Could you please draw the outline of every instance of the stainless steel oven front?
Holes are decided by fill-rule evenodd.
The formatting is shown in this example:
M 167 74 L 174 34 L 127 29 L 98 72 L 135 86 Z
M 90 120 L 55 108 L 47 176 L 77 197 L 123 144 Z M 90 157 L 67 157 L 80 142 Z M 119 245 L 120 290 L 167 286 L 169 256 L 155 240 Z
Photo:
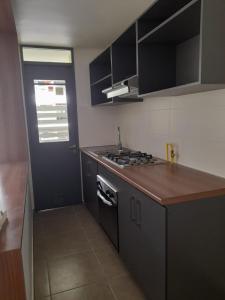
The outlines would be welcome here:
M 100 223 L 102 227 L 114 245 L 117 249 L 119 248 L 118 235 L 118 192 L 116 188 L 109 182 L 106 179 L 99 175 L 97 175 L 97 193 L 99 204 L 99 217 Z

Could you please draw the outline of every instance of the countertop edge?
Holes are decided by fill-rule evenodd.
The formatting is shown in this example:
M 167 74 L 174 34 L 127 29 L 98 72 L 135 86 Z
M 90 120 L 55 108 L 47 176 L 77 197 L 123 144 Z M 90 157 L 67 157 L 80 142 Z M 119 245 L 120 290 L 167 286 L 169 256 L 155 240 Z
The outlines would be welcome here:
M 120 168 L 116 167 L 109 162 L 105 161 L 96 155 L 94 155 L 90 150 L 86 149 L 92 147 L 86 147 L 88 148 L 83 147 L 85 148 L 80 148 L 81 151 L 93 159 L 113 173 L 125 181 L 130 184 L 138 190 L 142 192 L 154 200 L 158 203 L 163 206 L 167 206 L 188 202 L 190 202 L 203 199 L 214 197 L 218 197 L 225 196 L 225 186 L 223 189 L 219 189 L 211 190 L 195 193 L 190 193 L 190 194 L 178 197 L 173 197 L 163 198 L 151 192 L 150 189 L 146 189 L 146 188 L 138 184 L 125 175 L 120 173 Z M 184 168 L 191 169 L 193 168 L 186 167 Z M 199 171 L 194 169 L 192 170 Z

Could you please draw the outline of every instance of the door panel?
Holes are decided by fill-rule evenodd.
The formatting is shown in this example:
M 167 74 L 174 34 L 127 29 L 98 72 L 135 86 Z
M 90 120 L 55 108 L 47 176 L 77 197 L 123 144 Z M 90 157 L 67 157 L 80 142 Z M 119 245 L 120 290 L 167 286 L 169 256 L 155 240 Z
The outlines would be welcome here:
M 140 263 L 139 265 L 140 255 L 140 244 L 141 240 L 140 229 L 137 227 L 135 222 L 137 217 L 136 212 L 136 206 L 135 199 L 130 191 L 126 189 L 123 184 L 119 192 L 119 204 L 118 208 L 119 220 L 119 237 L 120 251 L 120 255 L 128 267 L 131 272 L 136 276 L 140 273 L 139 272 Z
M 140 259 L 139 279 L 143 284 L 143 286 L 149 299 L 166 300 L 166 209 L 153 201 L 152 199 L 139 192 L 135 190 L 134 192 L 136 200 L 137 206 L 137 224 L 140 230 L 141 239 L 140 246 L 141 250 Z
M 165 230 L 166 226 L 166 212 L 165 208 L 159 205 L 152 200 L 129 185 L 121 181 L 119 196 L 119 225 L 120 247 L 120 254 L 128 267 L 137 279 L 149 299 L 165 300 L 166 280 L 166 234 Z
M 78 136 L 76 106 L 75 83 L 73 65 L 56 65 L 34 64 L 24 64 L 23 68 L 28 129 L 32 172 L 35 202 L 35 209 L 40 210 L 75 204 L 81 202 L 81 193 L 80 162 L 79 155 Z M 69 148 L 76 144 L 75 151 Z

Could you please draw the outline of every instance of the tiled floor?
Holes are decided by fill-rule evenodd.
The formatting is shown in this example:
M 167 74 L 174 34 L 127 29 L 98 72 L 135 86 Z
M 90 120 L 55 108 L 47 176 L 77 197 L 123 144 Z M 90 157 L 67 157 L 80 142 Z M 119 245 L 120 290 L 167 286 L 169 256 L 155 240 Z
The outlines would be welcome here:
M 129 274 L 112 245 L 105 234 L 86 209 L 84 206 L 75 206 L 36 214 L 34 220 L 34 258 L 35 280 L 35 300 L 144 300 L 145 298 L 136 284 Z

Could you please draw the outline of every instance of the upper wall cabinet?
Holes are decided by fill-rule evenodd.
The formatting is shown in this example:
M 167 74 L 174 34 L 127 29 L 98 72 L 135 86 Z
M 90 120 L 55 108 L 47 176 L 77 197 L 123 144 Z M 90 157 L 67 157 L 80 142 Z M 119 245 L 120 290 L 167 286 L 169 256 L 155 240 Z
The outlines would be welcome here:
M 106 77 L 101 80 L 100 80 L 93 84 L 91 84 L 91 101 L 92 105 L 97 105 L 107 103 L 111 101 L 111 99 L 108 99 L 105 93 L 101 92 L 104 90 L 108 88 L 112 85 L 112 82 L 111 75 L 108 77 Z
M 106 77 L 110 77 L 111 75 L 111 48 L 108 48 L 102 53 L 92 62 L 91 62 L 89 67 L 90 69 L 90 80 L 91 84 L 95 84 L 97 82 L 102 80 Z
M 102 53 L 92 62 L 90 63 L 89 68 L 90 72 L 91 94 L 91 99 L 92 105 L 96 105 L 106 103 L 110 101 L 110 99 L 107 99 L 106 95 L 102 93 L 102 91 L 108 88 L 112 85 L 112 81 L 111 62 L 111 48 L 112 47 L 108 48 Z
M 112 45 L 112 65 L 113 83 L 115 84 L 122 81 L 129 79 L 129 78 L 137 75 L 137 70 L 136 47 L 136 24 L 134 24 L 115 41 Z
M 97 95 L 101 100 L 91 100 L 94 104 L 110 102 L 105 95 L 102 95 L 102 90 L 109 88 L 108 84 L 113 85 L 116 89 L 119 83 L 126 84 L 128 79 L 135 77 L 134 80 L 138 79 L 137 89 L 140 97 L 149 96 L 164 96 L 181 95 L 225 88 L 225 0 L 158 0 L 139 18 L 135 24 L 131 26 L 114 42 L 110 48 L 105 51 L 90 64 L 90 75 L 92 86 L 97 82 L 98 89 L 97 93 L 92 91 L 92 95 Z M 99 84 L 103 77 L 104 81 Z
M 137 97 L 138 92 L 137 67 L 137 37 L 136 22 L 125 31 L 112 45 L 95 59 L 90 65 L 91 98 L 92 105 L 115 104 L 119 104 L 144 101 L 142 99 Z
M 192 0 L 160 0 L 155 2 L 153 6 L 150 7 L 138 20 L 138 39 L 142 38 L 144 36 L 157 27 L 162 23 L 187 4 L 191 2 Z
M 165 13 L 162 9 L 162 14 L 160 18 L 158 6 L 162 8 L 165 1 L 160 0 L 152 8 L 153 13 L 151 16 L 151 9 L 146 15 L 148 18 L 143 15 L 138 22 L 139 26 L 138 56 L 139 64 L 139 91 L 140 95 L 180 95 L 221 88 L 225 88 L 225 0 L 219 0 L 167 1 L 172 4 L 169 8 L 167 3 L 167 11 L 169 18 L 165 19 Z M 181 3 L 187 4 L 175 12 L 174 10 L 180 7 Z M 169 16 L 171 12 L 175 13 Z

